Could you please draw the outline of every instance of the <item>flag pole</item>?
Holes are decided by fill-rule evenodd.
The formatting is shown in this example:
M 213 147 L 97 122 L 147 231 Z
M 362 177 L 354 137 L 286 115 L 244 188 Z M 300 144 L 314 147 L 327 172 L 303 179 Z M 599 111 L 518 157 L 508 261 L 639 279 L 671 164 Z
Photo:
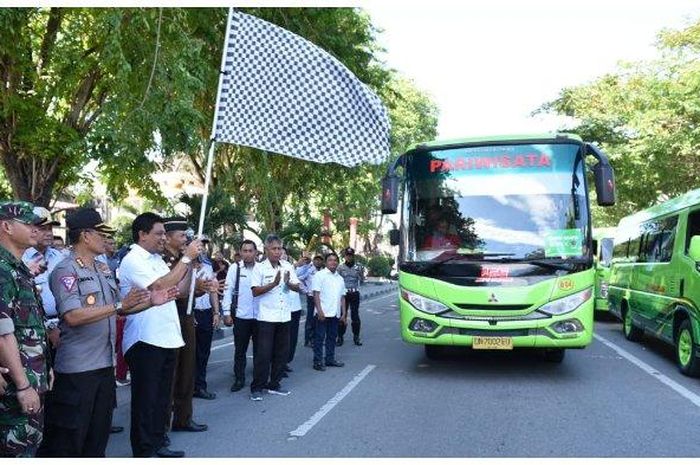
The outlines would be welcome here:
M 203 230 L 211 176 L 216 141 L 215 134 L 218 115 L 219 102 L 221 94 L 222 83 L 225 72 L 225 68 L 226 54 L 228 49 L 230 33 L 229 29 L 234 9 L 230 7 L 228 13 L 225 31 L 225 38 L 222 52 L 222 56 L 219 79 L 214 110 L 209 149 L 208 153 L 203 196 L 200 211 L 198 228 L 196 238 L 202 238 Z M 193 271 L 188 300 L 187 311 L 187 315 L 191 315 L 194 299 L 194 292 L 196 279 Z

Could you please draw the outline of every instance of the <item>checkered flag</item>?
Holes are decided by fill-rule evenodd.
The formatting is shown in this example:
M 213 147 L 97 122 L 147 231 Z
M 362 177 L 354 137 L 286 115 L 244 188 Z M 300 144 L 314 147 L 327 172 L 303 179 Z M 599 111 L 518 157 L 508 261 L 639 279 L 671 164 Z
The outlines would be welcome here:
M 385 160 L 389 153 L 389 123 L 387 113 L 379 98 L 341 63 L 326 52 L 299 36 L 255 17 L 238 12 L 232 12 L 228 29 L 223 72 L 221 78 L 214 137 L 216 141 L 243 145 L 320 163 L 336 163 L 350 167 L 365 162 L 377 164 Z

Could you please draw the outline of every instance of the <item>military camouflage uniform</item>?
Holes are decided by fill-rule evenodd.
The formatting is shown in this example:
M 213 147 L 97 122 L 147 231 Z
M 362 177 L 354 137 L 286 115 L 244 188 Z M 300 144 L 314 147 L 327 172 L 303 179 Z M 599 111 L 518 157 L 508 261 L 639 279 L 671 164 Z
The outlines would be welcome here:
M 48 390 L 47 374 L 47 348 L 45 328 L 43 323 L 44 313 L 29 269 L 4 248 L 0 245 L 0 335 L 14 333 L 18 346 L 21 361 L 30 384 L 39 394 L 41 401 L 41 408 L 34 414 L 23 414 L 16 393 L 17 386 L 7 375 L 8 383 L 5 395 L 0 397 L 0 456 L 11 457 L 34 457 L 42 440 L 43 428 L 43 411 L 44 393 Z

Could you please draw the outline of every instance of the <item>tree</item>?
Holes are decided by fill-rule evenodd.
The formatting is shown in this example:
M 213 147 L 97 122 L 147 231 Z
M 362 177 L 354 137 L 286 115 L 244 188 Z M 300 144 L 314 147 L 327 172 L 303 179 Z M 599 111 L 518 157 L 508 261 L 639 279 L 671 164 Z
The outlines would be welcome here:
M 604 76 L 589 84 L 563 89 L 557 99 L 544 105 L 539 111 L 547 111 L 576 118 L 576 124 L 566 129 L 578 133 L 587 140 L 599 143 L 610 156 L 615 169 L 619 201 L 615 207 L 606 209 L 594 208 L 595 225 L 615 225 L 621 217 L 697 187 L 700 177 L 700 35 L 700 20 L 682 30 L 661 32 L 657 44 L 660 56 L 652 61 L 622 65 L 617 72 Z

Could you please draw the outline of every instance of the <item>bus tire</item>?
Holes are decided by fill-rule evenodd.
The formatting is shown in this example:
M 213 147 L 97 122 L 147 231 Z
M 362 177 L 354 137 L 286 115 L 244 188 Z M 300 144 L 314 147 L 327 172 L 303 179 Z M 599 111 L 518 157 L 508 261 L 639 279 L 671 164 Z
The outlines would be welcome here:
M 623 332 L 626 338 L 627 339 L 633 342 L 638 342 L 642 339 L 643 335 L 643 330 L 635 325 L 632 319 L 631 309 L 626 308 L 623 314 Z
M 555 363 L 560 363 L 564 360 L 566 352 L 563 348 L 557 349 L 544 349 L 544 360 L 548 362 Z
M 425 345 L 424 348 L 426 357 L 431 360 L 439 360 L 445 358 L 446 354 L 446 348 L 441 345 Z
M 677 364 L 681 372 L 685 375 L 693 377 L 700 377 L 700 362 L 698 359 L 698 347 L 694 337 L 690 320 L 686 318 L 680 324 L 676 332 L 675 339 L 676 358 Z

